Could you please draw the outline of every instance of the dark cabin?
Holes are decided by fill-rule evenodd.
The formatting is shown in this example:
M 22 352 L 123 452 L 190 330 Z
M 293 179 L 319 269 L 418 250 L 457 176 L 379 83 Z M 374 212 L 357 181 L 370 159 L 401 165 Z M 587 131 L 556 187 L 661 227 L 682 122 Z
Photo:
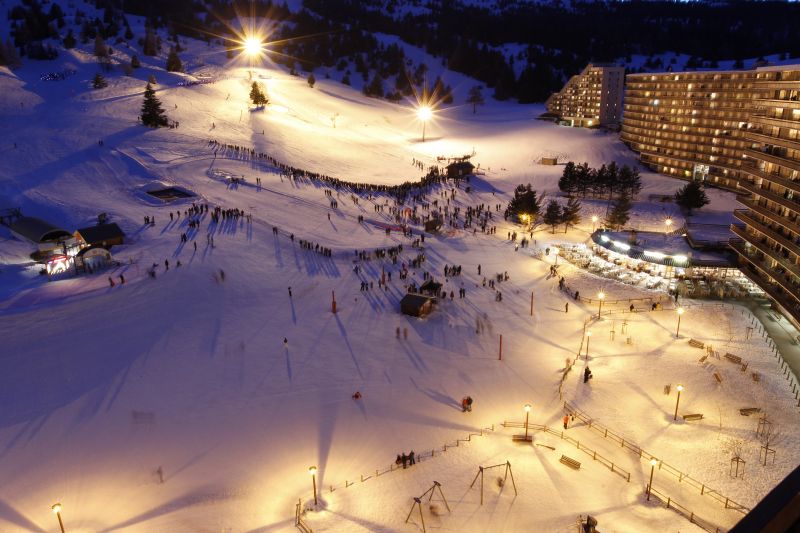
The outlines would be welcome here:
M 420 294 L 408 293 L 401 299 L 400 304 L 401 312 L 407 315 L 422 318 L 428 315 L 433 310 L 433 298 Z

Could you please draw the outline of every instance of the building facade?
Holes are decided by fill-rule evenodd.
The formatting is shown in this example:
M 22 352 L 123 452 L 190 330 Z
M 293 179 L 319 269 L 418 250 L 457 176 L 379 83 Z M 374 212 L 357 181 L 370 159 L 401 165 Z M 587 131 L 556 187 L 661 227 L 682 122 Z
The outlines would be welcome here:
M 558 122 L 564 125 L 579 127 L 617 126 L 621 122 L 625 75 L 623 67 L 604 64 L 589 64 L 581 73 L 570 78 L 561 91 L 550 96 L 546 103 L 548 113 L 557 118 Z
M 638 74 L 628 75 L 621 136 L 624 143 L 640 154 L 641 161 L 652 170 L 678 178 L 699 181 L 736 191 L 744 207 L 733 214 L 744 226 L 731 226 L 736 237 L 729 243 L 737 253 L 742 271 L 766 292 L 785 315 L 800 325 L 800 64 L 743 71 L 726 71 Z
M 747 145 L 742 153 L 747 180 L 739 183 L 744 193 L 738 199 L 746 208 L 734 211 L 734 216 L 745 224 L 744 229 L 733 225 L 733 231 L 738 238 L 732 240 L 731 245 L 738 254 L 742 271 L 765 291 L 785 314 L 800 322 L 800 65 L 788 67 L 768 67 L 755 71 L 758 88 L 749 120 L 752 126 L 743 134 Z
M 687 72 L 627 75 L 627 80 L 621 138 L 625 144 L 640 154 L 641 161 L 652 170 L 678 178 L 706 182 L 729 189 L 736 189 L 739 182 L 747 178 L 742 168 L 746 163 L 742 155 L 749 142 L 745 138 L 745 132 L 752 127 L 750 119 L 757 98 L 764 95 L 766 89 L 759 84 L 755 71 Z

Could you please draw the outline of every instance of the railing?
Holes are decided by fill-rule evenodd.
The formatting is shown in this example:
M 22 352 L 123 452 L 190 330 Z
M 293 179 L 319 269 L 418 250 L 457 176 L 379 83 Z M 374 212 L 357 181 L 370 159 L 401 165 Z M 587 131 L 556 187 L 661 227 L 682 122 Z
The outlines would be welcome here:
M 310 528 L 303 520 L 302 500 L 298 499 L 296 506 L 295 517 L 295 526 L 303 532 L 306 533 L 313 533 L 313 529 Z
M 667 472 L 677 478 L 679 482 L 684 482 L 700 491 L 700 495 L 706 495 L 724 505 L 726 509 L 732 509 L 746 514 L 750 509 L 734 501 L 715 490 L 698 481 L 674 467 L 657 458 L 630 440 L 618 435 L 604 426 L 596 422 L 585 413 L 568 402 L 563 402 L 566 412 L 573 415 L 588 425 L 589 429 L 594 430 L 606 438 L 618 443 L 624 448 L 639 456 L 642 461 L 658 460 L 659 470 Z
M 710 533 L 719 533 L 723 530 L 710 522 L 701 518 L 696 514 L 685 507 L 675 502 L 672 498 L 661 492 L 651 486 L 649 489 L 651 495 L 654 496 L 664 503 L 667 509 L 673 509 L 683 515 L 692 523 Z
M 610 470 L 630 483 L 631 474 L 617 465 L 615 463 L 599 454 L 594 450 L 583 445 L 577 440 L 565 434 L 564 431 L 556 431 L 547 426 L 528 423 L 527 430 L 534 430 L 543 431 L 547 433 L 558 437 L 576 446 L 576 448 L 591 456 L 593 460 L 600 462 Z M 503 421 L 503 427 L 525 428 L 526 424 L 522 422 L 513 422 Z

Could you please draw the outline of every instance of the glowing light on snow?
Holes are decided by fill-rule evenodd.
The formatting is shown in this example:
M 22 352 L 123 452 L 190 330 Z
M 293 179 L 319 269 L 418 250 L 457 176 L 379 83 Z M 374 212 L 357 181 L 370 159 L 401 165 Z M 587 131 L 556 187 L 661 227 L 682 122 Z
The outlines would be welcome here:
M 664 253 L 653 251 L 644 251 L 644 255 L 647 257 L 651 257 L 655 259 L 662 259 L 666 257 Z
M 628 244 L 620 242 L 621 241 L 613 241 L 613 245 L 617 248 L 626 251 L 630 250 L 630 246 Z
M 601 241 L 605 242 L 609 242 L 609 237 L 605 235 L 601 235 L 600 237 Z
M 262 40 L 254 36 L 250 36 L 245 39 L 243 43 L 243 49 L 246 54 L 250 56 L 259 56 L 263 51 L 263 45 Z
M 422 105 L 417 111 L 418 118 L 424 122 L 425 122 L 431 119 L 433 115 L 432 109 L 426 105 Z
M 678 263 L 685 263 L 688 259 L 688 257 L 684 255 L 675 255 L 672 260 Z

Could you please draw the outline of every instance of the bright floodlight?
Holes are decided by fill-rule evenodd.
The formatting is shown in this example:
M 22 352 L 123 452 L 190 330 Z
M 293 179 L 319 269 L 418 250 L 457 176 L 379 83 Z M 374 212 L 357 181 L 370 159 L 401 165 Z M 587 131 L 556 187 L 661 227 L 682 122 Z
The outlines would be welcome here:
M 658 462 L 657 459 L 653 458 L 650 461 L 651 466 L 656 466 Z
M 591 337 L 592 336 L 592 332 L 590 331 L 589 331 L 586 333 L 587 337 Z
M 680 391 L 684 390 L 684 387 L 681 385 L 677 385 L 676 389 L 680 392 Z
M 672 222 L 672 220 L 671 218 L 667 218 L 665 221 L 665 223 L 668 227 L 671 226 Z
M 681 315 L 685 312 L 684 308 L 680 307 L 677 309 L 677 313 L 680 315 Z
M 54 514 L 55 514 L 59 513 L 62 509 L 62 505 L 59 503 L 55 503 L 51 508 Z
M 317 467 L 315 466 L 310 466 L 308 470 L 310 475 L 315 475 L 317 471 Z
M 426 105 L 422 105 L 424 106 L 419 107 L 417 111 L 418 118 L 423 121 L 429 121 L 432 117 L 432 111 L 430 107 Z
M 531 406 L 530 404 L 526 404 L 524 407 L 525 412 L 530 412 L 531 408 Z
M 600 300 L 603 300 L 605 297 L 605 293 L 601 291 L 601 292 L 597 293 L 599 294 L 597 295 Z
M 246 54 L 252 56 L 259 55 L 262 50 L 262 44 L 261 40 L 255 37 L 249 37 L 244 40 L 243 48 Z
M 592 222 L 596 222 L 598 221 L 598 217 L 595 215 L 594 214 L 591 218 Z

